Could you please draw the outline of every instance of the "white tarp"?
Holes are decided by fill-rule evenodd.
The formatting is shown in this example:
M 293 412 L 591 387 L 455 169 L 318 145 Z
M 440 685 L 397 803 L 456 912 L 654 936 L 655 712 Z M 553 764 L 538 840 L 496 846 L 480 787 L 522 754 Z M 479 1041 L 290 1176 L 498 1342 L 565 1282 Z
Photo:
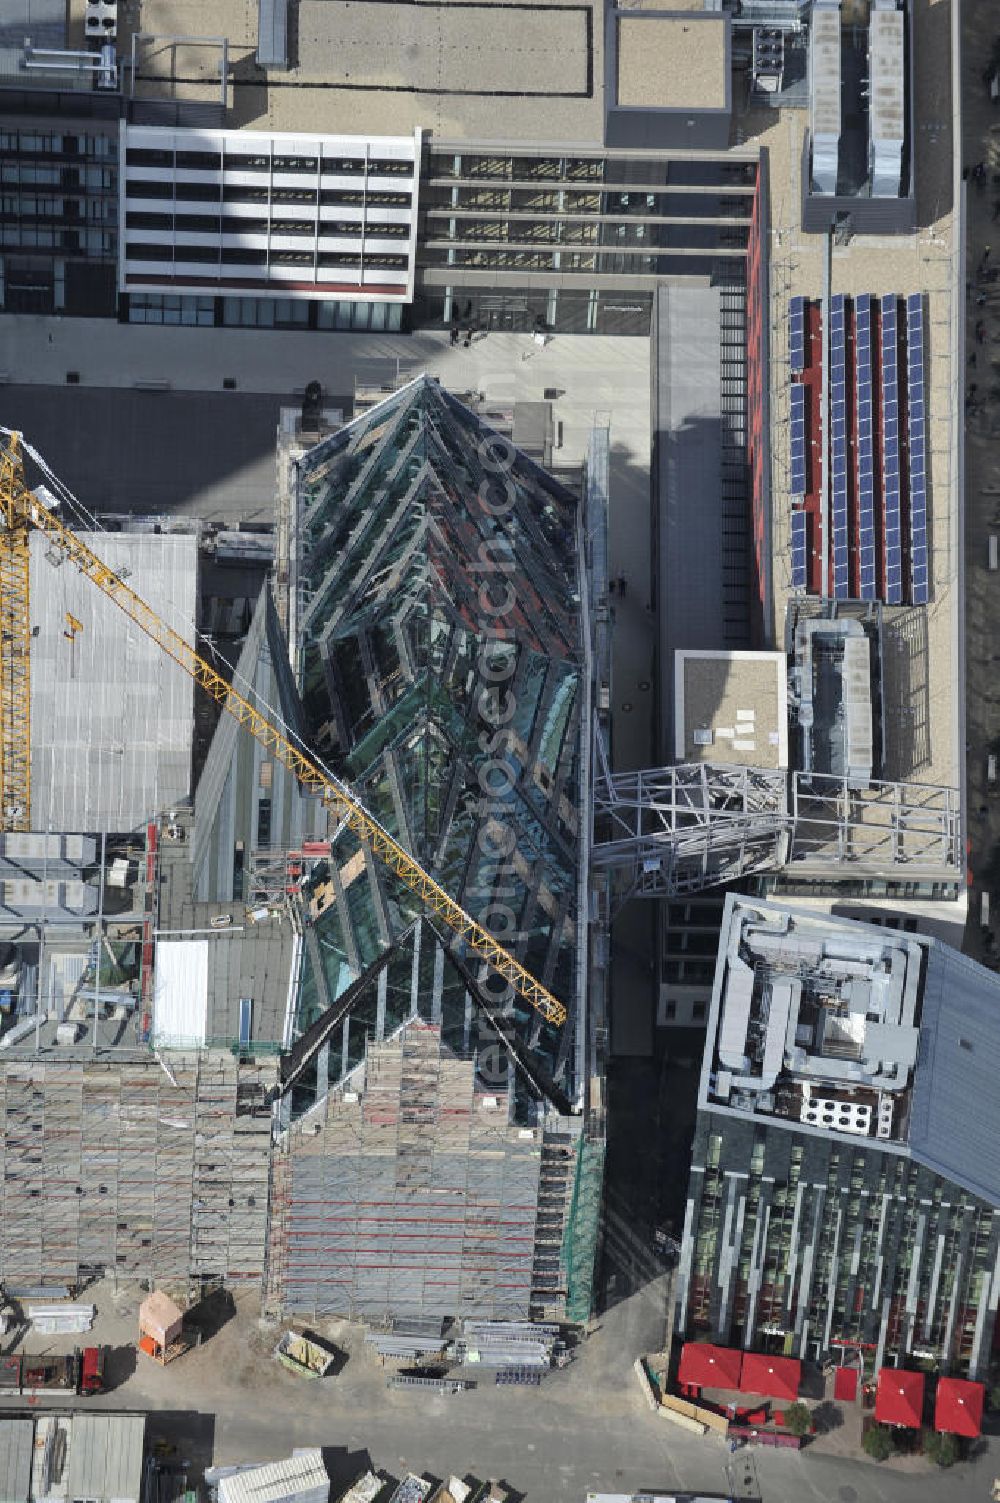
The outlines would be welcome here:
M 155 950 L 154 973 L 154 1042 L 163 1045 L 187 1046 L 205 1043 L 208 993 L 208 939 L 182 941 L 158 941 Z

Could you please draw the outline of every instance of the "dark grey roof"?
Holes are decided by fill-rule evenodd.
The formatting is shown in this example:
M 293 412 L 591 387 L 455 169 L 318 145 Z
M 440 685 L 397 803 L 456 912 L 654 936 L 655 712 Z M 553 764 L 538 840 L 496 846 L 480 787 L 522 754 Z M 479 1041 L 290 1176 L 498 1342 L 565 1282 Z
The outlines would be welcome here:
M 959 952 L 936 942 L 929 947 L 917 1066 L 912 1096 L 909 1147 L 915 1159 L 1000 1208 L 1000 1158 L 997 1153 L 1000 1129 L 1000 978 Z
M 191 854 L 195 899 L 229 904 L 235 898 L 233 851 L 239 840 L 247 852 L 260 846 L 297 847 L 302 840 L 319 837 L 326 831 L 326 816 L 318 799 L 302 793 L 295 778 L 251 737 L 232 715 L 222 713 L 216 726 L 195 793 Z M 268 587 L 259 596 L 249 630 L 240 651 L 235 682 L 245 694 L 250 683 L 262 709 L 271 706 L 283 724 L 302 736 L 303 718 L 285 641 Z M 261 839 L 260 828 L 261 802 L 265 797 L 269 806 L 269 833 Z M 270 763 L 265 794 L 263 768 Z

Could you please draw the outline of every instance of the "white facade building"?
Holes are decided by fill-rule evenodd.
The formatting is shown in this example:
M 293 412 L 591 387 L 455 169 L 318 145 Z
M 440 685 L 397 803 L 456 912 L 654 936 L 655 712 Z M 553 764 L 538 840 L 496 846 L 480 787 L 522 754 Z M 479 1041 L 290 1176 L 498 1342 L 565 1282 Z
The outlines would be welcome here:
M 413 295 L 421 132 L 408 137 L 357 137 L 125 126 L 121 133 L 119 291 L 189 293 L 406 303 Z

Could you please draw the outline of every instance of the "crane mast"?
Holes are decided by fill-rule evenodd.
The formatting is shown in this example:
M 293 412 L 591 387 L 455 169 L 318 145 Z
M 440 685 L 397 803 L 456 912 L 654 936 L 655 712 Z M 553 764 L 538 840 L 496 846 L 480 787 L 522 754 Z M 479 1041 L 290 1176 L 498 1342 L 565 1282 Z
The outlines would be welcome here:
M 30 708 L 30 579 L 29 526 L 26 513 L 28 504 L 18 443 L 15 437 L 0 453 L 0 669 L 0 819 L 3 829 L 21 831 L 30 828 L 31 765 Z
M 76 566 L 209 695 L 295 776 L 302 787 L 322 799 L 342 824 L 347 826 L 389 870 L 465 943 L 469 951 L 508 981 L 527 1003 L 552 1025 L 565 1023 L 566 1006 L 530 974 L 495 938 L 454 900 L 361 804 L 352 791 L 254 706 L 179 634 L 171 628 L 25 484 L 20 448 L 15 435 L 4 451 L 0 473 L 0 497 L 4 526 L 0 577 L 3 587 L 3 654 L 0 662 L 3 723 L 3 829 L 26 829 L 30 815 L 30 714 L 29 681 L 30 631 L 28 600 L 28 536 L 32 527 L 44 534 L 62 558 Z M 14 594 L 8 599 L 7 572 L 13 576 Z

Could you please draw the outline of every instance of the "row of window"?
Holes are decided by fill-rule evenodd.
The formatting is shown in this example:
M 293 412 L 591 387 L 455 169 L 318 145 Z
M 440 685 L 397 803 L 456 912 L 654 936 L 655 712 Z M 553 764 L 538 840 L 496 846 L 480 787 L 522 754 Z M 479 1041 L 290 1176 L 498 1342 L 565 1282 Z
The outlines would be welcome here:
M 317 157 L 252 155 L 238 152 L 203 152 L 129 147 L 126 152 L 126 165 L 174 169 L 221 171 L 252 171 L 315 174 L 319 171 L 332 174 L 368 176 L 414 176 L 415 166 L 412 161 L 375 158 L 343 158 L 323 155 L 321 170 Z
M 129 297 L 129 321 L 133 323 L 211 327 L 272 328 L 304 329 L 312 325 L 321 330 L 364 330 L 393 332 L 401 329 L 402 309 L 401 304 L 348 300 L 307 301 L 299 299 L 232 297 L 217 299 L 212 295 L 184 295 L 134 292 Z
M 101 200 L 79 200 L 75 199 L 39 197 L 33 194 L 27 195 L 2 194 L 0 198 L 0 213 L 5 218 L 31 218 L 58 219 L 64 222 L 83 222 L 117 224 L 117 215 L 114 204 Z
M 131 210 L 126 216 L 126 227 L 130 229 L 190 231 L 217 234 L 247 234 L 298 235 L 312 239 L 318 234 L 361 237 L 364 232 L 369 236 L 409 238 L 409 226 L 401 223 L 363 225 L 361 221 L 344 221 L 320 219 L 317 227 L 316 221 L 231 217 L 183 214 L 172 215 Z
M 5 184 L 28 186 L 77 187 L 90 191 L 112 191 L 116 184 L 116 174 L 109 168 L 90 166 L 68 170 L 56 164 L 35 163 L 13 160 L 4 160 L 0 165 L 0 180 Z M 70 171 L 73 177 L 67 177 Z
M 61 155 L 76 155 L 111 158 L 117 155 L 117 143 L 114 137 L 100 134 L 82 133 L 55 134 L 30 131 L 4 130 L 0 132 L 0 153 L 34 152 Z
M 171 261 L 227 267 L 300 266 L 310 270 L 316 261 L 312 251 L 272 251 L 269 256 L 266 250 L 225 247 L 182 246 L 134 244 L 130 242 L 126 248 L 126 260 L 131 263 L 148 261 L 160 263 Z M 406 270 L 408 263 L 406 256 L 375 254 L 360 255 L 346 252 L 337 254 L 336 262 L 320 258 L 318 265 L 319 272 L 334 274 L 347 269 L 372 268 Z
M 116 236 L 112 231 L 96 229 L 91 230 L 54 228 L 35 224 L 0 223 L 0 245 L 8 248 L 50 250 L 60 250 L 74 254 L 106 259 L 112 259 L 116 253 Z
M 659 162 L 645 158 L 518 157 L 488 153 L 452 154 L 440 149 L 431 149 L 430 176 L 438 178 L 483 178 L 497 180 L 563 182 L 643 182 L 655 177 L 670 185 L 711 188 L 754 184 L 756 172 L 756 162 L 741 163 L 717 159 Z
M 281 204 L 286 203 L 317 205 L 317 194 L 314 189 L 249 187 L 245 185 L 155 182 L 129 179 L 127 196 L 130 200 L 153 199 L 223 203 Z M 368 190 L 324 189 L 318 195 L 319 205 L 346 205 L 411 208 L 413 196 L 407 192 Z

